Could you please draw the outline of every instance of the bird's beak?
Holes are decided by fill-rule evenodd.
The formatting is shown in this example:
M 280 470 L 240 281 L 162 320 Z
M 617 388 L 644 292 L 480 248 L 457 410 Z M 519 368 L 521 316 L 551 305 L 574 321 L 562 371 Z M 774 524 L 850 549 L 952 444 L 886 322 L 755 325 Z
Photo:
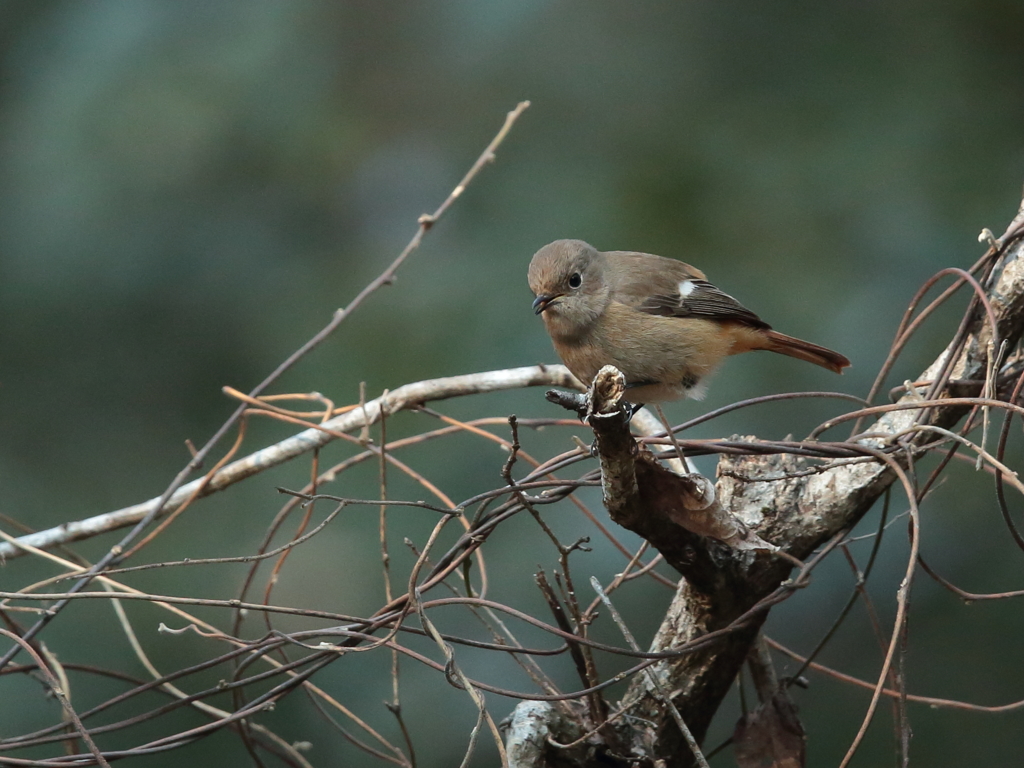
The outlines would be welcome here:
M 540 314 L 550 305 L 560 298 L 561 294 L 549 295 L 543 295 L 543 294 L 536 297 L 532 304 L 535 314 Z

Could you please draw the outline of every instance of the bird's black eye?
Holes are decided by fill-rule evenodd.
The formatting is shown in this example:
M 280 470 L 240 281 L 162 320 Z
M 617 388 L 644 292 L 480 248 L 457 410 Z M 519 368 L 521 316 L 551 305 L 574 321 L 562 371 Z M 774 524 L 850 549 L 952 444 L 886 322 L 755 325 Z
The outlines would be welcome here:
M 582 278 L 580 273 L 576 272 L 569 277 L 568 284 L 571 288 L 575 289 L 580 287 L 582 283 Z

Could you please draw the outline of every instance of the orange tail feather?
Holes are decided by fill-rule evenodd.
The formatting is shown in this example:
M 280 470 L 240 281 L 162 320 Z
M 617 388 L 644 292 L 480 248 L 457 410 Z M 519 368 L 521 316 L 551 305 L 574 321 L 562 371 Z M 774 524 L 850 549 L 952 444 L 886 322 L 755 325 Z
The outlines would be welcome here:
M 767 343 L 762 348 L 809 362 L 839 373 L 852 364 L 845 356 L 827 348 L 771 330 L 762 330 L 762 334 Z

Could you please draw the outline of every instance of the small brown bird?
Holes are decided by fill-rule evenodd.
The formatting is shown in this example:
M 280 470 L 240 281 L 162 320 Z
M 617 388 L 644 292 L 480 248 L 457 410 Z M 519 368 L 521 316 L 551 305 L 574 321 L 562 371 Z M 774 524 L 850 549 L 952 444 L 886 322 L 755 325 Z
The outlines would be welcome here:
M 686 397 L 702 398 L 706 379 L 726 356 L 754 350 L 767 350 L 798 358 L 840 373 L 851 361 L 837 352 L 772 330 L 770 325 L 707 281 L 702 271 L 680 261 L 644 253 L 617 251 L 601 252 L 581 240 L 559 240 L 542 247 L 532 258 L 528 275 L 529 284 L 536 297 L 533 303 L 535 313 L 542 315 L 558 356 L 576 377 L 588 385 L 602 366 L 612 364 L 625 375 L 630 402 L 654 403 Z

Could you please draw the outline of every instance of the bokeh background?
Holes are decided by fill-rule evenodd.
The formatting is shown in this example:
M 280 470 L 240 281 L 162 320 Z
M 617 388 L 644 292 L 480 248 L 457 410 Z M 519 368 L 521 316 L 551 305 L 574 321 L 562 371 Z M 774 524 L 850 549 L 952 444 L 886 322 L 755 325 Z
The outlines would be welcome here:
M 678 421 L 737 399 L 786 390 L 835 389 L 865 395 L 913 291 L 939 268 L 973 263 L 982 226 L 1000 233 L 1016 209 L 1024 176 L 1024 5 L 1003 0 L 886 3 L 565 1 L 437 2 L 2 0 L 0 9 L 0 512 L 40 529 L 157 496 L 188 458 L 183 441 L 204 442 L 233 409 L 219 387 L 251 388 L 384 268 L 414 233 L 416 217 L 440 204 L 519 99 L 533 102 L 498 156 L 386 288 L 282 381 L 275 391 L 322 391 L 341 403 L 424 378 L 554 361 L 548 339 L 530 309 L 525 267 L 537 247 L 560 236 L 691 260 L 778 329 L 842 350 L 855 364 L 843 379 L 788 359 L 754 355 L 728 362 L 704 403 L 670 406 Z M 993 704 L 1024 697 L 1017 642 L 1024 622 L 1008 603 L 965 608 L 922 578 L 916 590 L 910 624 L 909 690 Z M 1020 588 L 1020 553 L 1007 544 L 986 484 L 959 468 L 925 513 L 924 551 L 944 574 L 975 590 Z M 375 512 L 352 516 L 311 543 L 275 592 L 276 602 L 368 612 L 381 602 Z M 251 552 L 280 503 L 272 487 L 305 482 L 307 464 L 281 471 L 196 507 L 145 554 L 151 560 Z M 915 760 L 927 765 L 1010 765 L 1024 752 L 1024 715 L 953 713 L 916 706 L 910 710 Z M 411 667 L 402 682 L 422 765 L 451 765 L 461 756 L 474 716 L 466 699 L 436 676 Z M 857 729 L 868 695 L 818 677 L 800 694 L 812 765 L 835 764 Z M 771 633 L 805 652 L 827 627 L 852 588 L 850 572 L 839 561 L 772 618 Z M 467 439 L 410 455 L 409 461 L 458 499 L 497 485 L 503 454 Z M 700 428 L 695 435 L 801 435 L 845 406 L 833 401 L 806 401 L 746 410 Z M 46 641 L 62 659 L 114 664 L 129 651 L 116 643 L 109 605 L 70 610 Z M 530 573 L 555 557 L 525 520 L 494 549 L 492 572 L 507 574 L 498 596 L 543 613 Z M 347 691 L 348 703 L 385 732 L 397 732 L 381 701 L 391 695 L 383 657 L 379 668 L 336 665 L 321 682 Z M 312 741 L 315 765 L 370 764 L 299 703 L 267 717 L 288 738 Z M 862 609 L 825 654 L 825 661 L 873 680 L 881 654 Z M 19 733 L 54 716 L 36 688 L 0 680 L 0 732 Z M 446 404 L 456 416 L 559 416 L 536 390 Z M 962 295 L 911 344 L 888 383 L 912 377 L 941 350 L 966 300 Z M 238 740 L 221 734 L 172 754 L 128 761 L 135 765 L 230 765 L 246 759 Z M 907 536 L 899 523 L 886 543 L 873 587 L 883 621 L 891 622 Z M 140 588 L 231 596 L 239 574 L 214 570 L 139 581 Z M 647 642 L 671 594 L 648 584 L 632 591 L 626 616 Z M 157 612 L 138 609 L 145 642 L 167 669 L 201 642 L 155 636 Z M 885 707 L 855 765 L 887 764 L 893 750 Z M 624 563 L 597 542 L 577 573 L 610 578 Z M 21 585 L 48 570 L 20 560 L 0 569 L 0 583 Z M 565 431 L 528 437 L 539 456 L 572 447 Z M 569 506 L 551 514 L 567 537 L 591 532 Z M 522 679 L 482 658 L 468 671 L 513 686 Z M 286 436 L 287 426 L 253 423 L 249 448 Z M 376 471 L 371 467 L 335 493 L 374 495 Z M 392 427 L 398 435 L 429 427 L 429 419 L 410 416 Z M 107 537 L 79 548 L 94 559 L 116 539 Z M 395 522 L 421 534 L 430 524 L 396 513 Z M 713 736 L 728 736 L 737 714 L 726 710 Z M 500 717 L 515 703 L 488 697 Z M 476 765 L 494 760 L 485 743 Z

